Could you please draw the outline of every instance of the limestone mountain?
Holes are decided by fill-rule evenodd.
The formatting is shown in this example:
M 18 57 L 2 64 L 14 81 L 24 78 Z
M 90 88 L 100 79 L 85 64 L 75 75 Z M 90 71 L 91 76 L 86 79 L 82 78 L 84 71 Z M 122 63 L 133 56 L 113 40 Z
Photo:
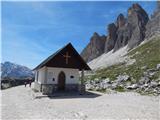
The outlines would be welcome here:
M 117 29 L 117 28 L 115 24 L 113 23 L 112 23 L 108 25 L 108 35 L 106 39 L 105 48 L 104 52 L 108 52 L 114 48 L 117 38 L 117 33 L 116 35 Z
M 27 67 L 13 63 L 9 62 L 3 62 L 5 63 L 1 63 L 1 77 L 2 79 L 7 77 L 8 78 L 13 78 L 17 79 L 31 77 L 31 79 L 34 75 L 32 71 L 32 70 Z
M 128 48 L 131 49 L 138 45 L 144 40 L 146 31 L 146 26 L 153 26 L 151 25 L 147 25 L 147 24 L 149 20 L 148 14 L 146 12 L 139 4 L 135 3 L 128 9 L 128 12 L 127 17 L 120 13 L 115 23 L 112 23 L 108 25 L 108 34 L 105 40 L 100 39 L 99 35 L 95 37 L 93 41 L 93 37 L 92 37 L 89 43 L 86 47 L 82 52 L 81 55 L 84 59 L 84 60 L 88 62 L 99 56 L 112 50 L 114 51 L 114 52 L 127 45 L 128 45 Z M 155 23 L 151 23 L 149 24 L 153 24 Z M 98 44 L 95 44 L 96 43 Z
M 153 14 L 152 16 L 151 14 L 151 18 L 148 22 L 146 26 L 146 30 L 145 37 L 148 38 L 149 38 L 156 34 L 160 33 L 160 1 L 157 2 L 157 7 L 154 13 Z
M 86 61 L 90 61 L 95 58 L 101 55 L 104 51 L 105 44 L 106 38 L 106 36 L 101 36 L 97 33 L 95 32 L 92 37 L 91 36 L 90 42 L 84 49 L 81 54 L 82 55 L 84 60 Z

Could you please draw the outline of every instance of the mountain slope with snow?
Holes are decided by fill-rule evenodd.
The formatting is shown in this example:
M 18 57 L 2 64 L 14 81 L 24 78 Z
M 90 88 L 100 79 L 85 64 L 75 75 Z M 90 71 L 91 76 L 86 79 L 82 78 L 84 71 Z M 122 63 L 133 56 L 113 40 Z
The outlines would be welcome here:
M 1 63 L 1 78 L 6 78 L 4 77 L 11 78 L 16 78 L 16 79 L 20 78 L 33 77 L 34 73 L 33 74 L 32 70 L 25 66 L 19 65 L 14 63 L 8 62 L 3 62 L 5 63 Z

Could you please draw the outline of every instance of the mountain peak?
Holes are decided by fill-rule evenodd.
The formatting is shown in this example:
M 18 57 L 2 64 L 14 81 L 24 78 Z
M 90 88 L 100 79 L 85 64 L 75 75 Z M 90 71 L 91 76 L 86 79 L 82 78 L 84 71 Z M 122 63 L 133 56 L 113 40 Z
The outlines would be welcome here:
M 117 26 L 118 28 L 124 26 L 126 22 L 126 20 L 123 14 L 121 13 L 120 13 L 117 18 Z
M 99 38 L 99 34 L 96 32 L 94 32 L 93 36 L 98 36 Z
M 3 63 L 1 63 L 1 70 L 2 72 L 1 77 L 4 78 L 6 77 L 20 79 L 18 78 L 33 77 L 34 74 L 33 74 L 32 70 L 25 66 L 20 65 L 7 61 Z
M 143 41 L 144 41 L 146 37 L 152 35 L 156 32 L 159 33 L 160 27 L 159 20 L 160 14 L 159 16 L 160 10 L 160 2 L 156 2 L 158 7 L 155 14 L 154 15 L 154 19 L 149 20 L 148 14 L 146 12 L 141 6 L 137 3 L 132 4 L 128 9 L 128 15 L 125 17 L 121 12 L 117 17 L 116 22 L 108 24 L 107 30 L 108 35 L 105 35 L 108 37 L 105 37 L 102 39 L 106 38 L 107 39 L 102 41 L 101 36 L 97 35 L 99 34 L 95 32 L 93 36 L 91 37 L 90 42 L 82 52 L 81 54 L 84 59 L 88 62 L 103 54 L 108 52 L 112 50 L 114 52 L 125 46 L 127 46 L 129 50 L 137 46 Z

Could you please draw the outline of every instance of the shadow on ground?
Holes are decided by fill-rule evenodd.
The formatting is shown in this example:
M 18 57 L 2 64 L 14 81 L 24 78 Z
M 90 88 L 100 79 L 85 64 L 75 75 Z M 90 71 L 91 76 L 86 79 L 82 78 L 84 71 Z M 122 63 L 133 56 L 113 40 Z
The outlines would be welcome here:
M 72 99 L 77 98 L 95 98 L 101 96 L 101 95 L 102 94 L 89 91 L 87 91 L 82 95 L 78 92 L 56 92 L 52 95 L 40 95 L 35 97 L 35 99 L 39 99 L 49 97 L 47 98 L 54 99 L 70 99 L 74 98 Z

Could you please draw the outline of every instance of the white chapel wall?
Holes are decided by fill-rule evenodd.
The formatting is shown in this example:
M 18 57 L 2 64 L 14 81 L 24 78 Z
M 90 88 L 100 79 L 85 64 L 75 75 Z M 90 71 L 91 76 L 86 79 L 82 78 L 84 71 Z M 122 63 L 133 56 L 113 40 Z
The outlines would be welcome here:
M 79 70 L 77 69 L 63 68 L 48 67 L 47 68 L 47 84 L 57 84 L 58 82 L 58 76 L 61 71 L 63 71 L 65 73 L 66 81 L 65 80 L 66 84 L 78 84 L 79 82 Z M 74 78 L 71 78 L 71 76 L 74 76 Z M 53 80 L 54 77 L 54 82 Z
M 40 68 L 42 69 L 38 69 L 38 83 L 39 83 L 43 84 L 45 79 L 45 67 Z

